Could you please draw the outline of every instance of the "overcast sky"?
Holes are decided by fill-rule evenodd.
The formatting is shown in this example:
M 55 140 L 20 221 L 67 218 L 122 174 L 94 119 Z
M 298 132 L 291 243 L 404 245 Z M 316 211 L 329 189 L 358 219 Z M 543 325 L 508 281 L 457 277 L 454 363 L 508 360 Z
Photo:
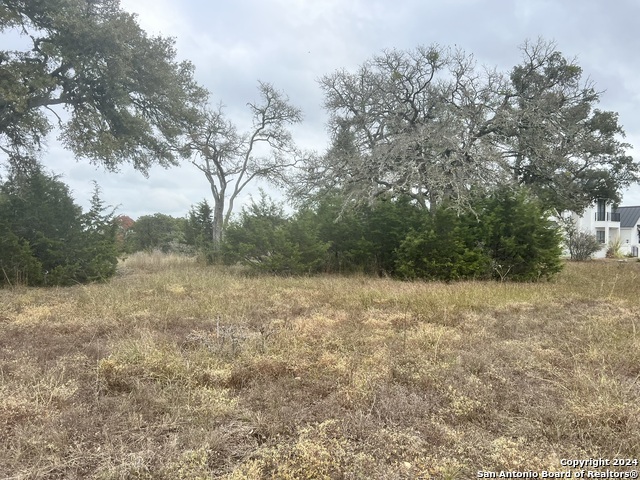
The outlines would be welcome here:
M 457 46 L 474 55 L 478 62 L 507 71 L 521 60 L 519 47 L 525 40 L 541 38 L 555 41 L 559 50 L 568 58 L 576 57 L 583 70 L 603 93 L 599 108 L 618 112 L 629 143 L 640 146 L 640 36 L 637 32 L 637 22 L 640 17 L 640 0 L 449 0 L 233 0 L 121 0 L 122 9 L 138 14 L 139 23 L 147 32 L 176 38 L 179 59 L 190 59 L 195 64 L 197 80 L 212 93 L 212 103 L 223 103 L 229 116 L 241 126 L 249 121 L 245 103 L 257 98 L 257 80 L 269 82 L 288 94 L 292 103 L 304 110 L 304 123 L 295 129 L 295 139 L 301 147 L 322 151 L 327 145 L 326 116 L 322 108 L 323 98 L 317 82 L 318 78 L 341 68 L 352 70 L 372 56 L 387 48 L 412 49 L 420 45 Z M 64 175 L 78 203 L 87 206 L 93 178 L 102 186 L 104 201 L 119 206 L 119 212 L 133 217 L 158 212 L 178 216 L 184 216 L 192 204 L 210 196 L 206 179 L 190 164 L 168 170 L 153 168 L 148 179 L 126 166 L 120 173 L 108 173 L 84 163 L 78 163 L 51 138 L 44 161 L 48 167 Z M 640 205 L 640 187 L 636 186 L 624 194 L 623 205 Z M 629 152 L 637 158 L 640 153 L 639 146 Z

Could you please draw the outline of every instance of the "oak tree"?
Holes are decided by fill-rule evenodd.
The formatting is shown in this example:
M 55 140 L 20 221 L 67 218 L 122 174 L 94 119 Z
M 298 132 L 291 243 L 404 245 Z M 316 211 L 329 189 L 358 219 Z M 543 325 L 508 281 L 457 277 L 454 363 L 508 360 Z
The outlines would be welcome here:
M 334 183 L 329 187 L 346 190 L 348 198 L 366 198 L 370 200 L 384 194 L 413 196 L 422 205 L 436 205 L 446 199 L 455 198 L 457 204 L 466 205 L 471 187 L 487 187 L 499 181 L 494 162 L 495 152 L 485 135 L 486 119 L 497 102 L 490 90 L 493 86 L 495 74 L 491 74 L 488 82 L 475 72 L 473 59 L 462 52 L 433 46 L 418 48 L 412 51 L 387 50 L 367 61 L 355 73 L 340 70 L 322 78 L 320 84 L 325 93 L 325 105 L 330 114 L 330 129 L 333 134 L 332 147 L 325 156 L 316 158 L 314 163 L 307 165 L 306 180 L 312 184 L 317 180 Z
M 368 60 L 355 72 L 340 70 L 322 78 L 320 84 L 325 94 L 325 105 L 330 115 L 331 146 L 326 155 L 311 159 L 301 177 L 297 193 L 319 188 L 340 188 L 350 199 L 371 200 L 383 194 L 410 195 L 424 206 L 433 208 L 444 202 L 459 211 L 471 209 L 475 198 L 485 196 L 501 185 L 526 186 L 550 209 L 580 211 L 599 197 L 619 201 L 621 190 L 639 178 L 640 166 L 626 153 L 629 145 L 623 142 L 624 132 L 615 113 L 595 108 L 601 96 L 589 80 L 583 80 L 581 67 L 573 60 L 566 59 L 551 42 L 540 41 L 522 45 L 523 62 L 508 73 L 477 66 L 472 56 L 460 51 L 434 46 L 407 51 L 389 50 Z
M 138 24 L 135 15 L 122 11 L 118 0 L 4 0 L 0 6 L 0 32 L 5 35 L 21 35 L 28 45 L 24 50 L 0 50 L 0 149 L 15 166 L 32 160 L 57 122 L 62 142 L 78 156 L 112 169 L 124 162 L 130 162 L 143 173 L 156 162 L 166 166 L 176 162 L 176 152 L 170 146 L 194 119 L 196 108 L 206 97 L 206 91 L 193 80 L 193 66 L 188 62 L 177 62 L 173 39 L 147 35 Z
M 254 180 L 261 179 L 276 182 L 281 179 L 288 169 L 296 164 L 300 156 L 288 127 L 301 121 L 302 117 L 301 111 L 290 104 L 287 97 L 268 83 L 259 82 L 260 101 L 247 104 L 252 116 L 252 127 L 244 133 L 240 133 L 234 123 L 226 117 L 221 107 L 215 110 L 208 109 L 203 112 L 203 122 L 191 125 L 183 151 L 195 167 L 202 172 L 209 183 L 213 199 L 213 247 L 218 248 L 234 207 L 234 203 L 240 193 Z
M 523 62 L 512 69 L 506 89 L 500 92 L 501 104 L 491 122 L 491 133 L 515 182 L 529 187 L 546 205 L 559 211 L 568 210 L 579 212 L 599 198 L 607 199 L 616 204 L 621 200 L 621 191 L 639 179 L 640 165 L 626 152 L 631 146 L 623 141 L 625 134 L 615 112 L 597 109 L 602 93 L 597 91 L 592 81 L 583 79 L 583 70 L 576 61 L 565 58 L 553 43 L 540 40 L 536 42 L 527 42 L 522 46 Z

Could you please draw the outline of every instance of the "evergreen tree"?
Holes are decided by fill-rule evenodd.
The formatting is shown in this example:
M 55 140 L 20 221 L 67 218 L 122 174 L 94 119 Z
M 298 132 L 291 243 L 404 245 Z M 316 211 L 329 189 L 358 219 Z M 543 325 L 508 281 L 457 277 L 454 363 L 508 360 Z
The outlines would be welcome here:
M 562 269 L 560 239 L 558 227 L 550 221 L 538 201 L 533 199 L 524 191 L 514 191 L 504 188 L 483 200 L 472 203 L 475 214 L 465 213 L 459 216 L 452 210 L 446 208 L 446 204 L 434 210 L 421 228 L 408 234 L 398 251 L 398 273 L 405 278 L 418 278 L 449 281 L 463 279 L 496 278 L 500 280 L 533 281 L 550 278 Z
M 375 273 L 382 274 L 396 274 L 396 269 L 398 248 L 411 230 L 419 227 L 422 219 L 427 212 L 417 206 L 406 195 L 395 199 L 383 198 L 372 205 L 364 209 L 365 237 L 371 247 L 367 253 L 373 264 Z
M 213 222 L 213 211 L 206 199 L 190 209 L 188 216 L 185 223 L 185 229 L 184 231 L 186 244 L 193 247 L 203 256 L 207 263 L 213 263 L 215 259 L 214 243 L 213 236 L 214 229 Z
M 561 254 L 561 236 L 558 227 L 551 221 L 539 202 L 528 195 L 525 190 L 513 191 L 505 188 L 497 191 L 478 205 L 479 219 L 476 226 L 478 238 L 482 243 L 487 254 L 491 257 L 494 277 L 502 280 L 507 279 L 522 281 L 528 281 L 551 277 L 562 269 Z
M 47 174 L 35 163 L 30 170 L 11 170 L 6 181 L 0 184 L 0 225 L 5 233 L 0 241 L 0 266 L 2 270 L 1 284 L 24 283 L 30 285 L 64 285 L 107 278 L 115 273 L 117 258 L 115 243 L 115 227 L 112 221 L 113 213 L 106 213 L 97 188 L 94 192 L 91 211 L 83 215 L 80 207 L 75 204 L 66 185 L 55 176 Z
M 366 239 L 366 227 L 365 216 L 362 211 L 344 206 L 342 197 L 338 195 L 326 195 L 321 198 L 313 209 L 317 226 L 319 240 L 328 245 L 325 267 L 326 272 L 345 273 L 356 271 L 373 271 L 371 251 L 373 247 L 370 240 Z
M 0 237 L 0 285 L 8 284 L 9 286 L 20 284 L 29 284 L 33 285 L 41 283 L 43 278 L 42 265 L 33 254 L 29 244 L 25 239 L 21 239 L 10 230 L 6 222 L 0 222 L 0 231 L 5 232 Z
M 325 259 L 327 246 L 317 238 L 317 228 L 313 226 L 313 216 L 308 212 L 302 211 L 293 219 L 287 218 L 281 205 L 274 202 L 262 192 L 260 200 L 242 209 L 240 219 L 229 224 L 222 247 L 223 258 L 227 264 L 240 263 L 264 272 L 294 274 L 309 273 L 319 270 Z
M 344 199 L 339 195 L 327 195 L 318 200 L 314 210 L 318 227 L 318 235 L 320 240 L 329 244 L 326 270 L 334 272 L 349 272 L 356 271 L 381 274 L 395 274 L 397 249 L 410 231 L 419 227 L 424 211 L 413 203 L 407 196 L 395 199 L 383 198 L 371 205 L 349 207 L 344 205 Z
M 474 237 L 468 226 L 468 218 L 459 216 L 453 211 L 441 206 L 425 219 L 421 228 L 410 232 L 399 247 L 397 265 L 399 275 L 405 278 L 418 278 L 448 281 L 475 278 L 487 278 L 490 274 L 491 258 L 478 247 L 478 239 Z
M 100 188 L 94 181 L 94 189 L 91 200 L 90 210 L 82 216 L 83 234 L 83 240 L 82 245 L 77 247 L 82 259 L 81 269 L 84 280 L 89 281 L 108 278 L 116 272 L 118 251 L 116 236 L 117 236 L 118 226 L 115 220 L 115 209 L 105 206 L 100 196 Z
M 309 273 L 321 271 L 326 268 L 328 253 L 329 243 L 322 241 L 319 235 L 319 225 L 316 219 L 316 214 L 310 209 L 302 209 L 293 216 L 289 221 L 287 225 L 286 232 L 288 241 L 294 245 L 294 249 L 297 265 L 296 269 L 301 273 Z

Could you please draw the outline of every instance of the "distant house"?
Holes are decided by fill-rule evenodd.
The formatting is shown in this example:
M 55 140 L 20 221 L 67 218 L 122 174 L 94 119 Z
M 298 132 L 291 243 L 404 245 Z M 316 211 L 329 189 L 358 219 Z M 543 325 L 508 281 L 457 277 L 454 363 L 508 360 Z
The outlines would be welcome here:
M 629 206 L 613 208 L 612 204 L 604 200 L 598 200 L 594 205 L 586 209 L 582 215 L 572 214 L 572 218 L 578 230 L 585 231 L 594 235 L 602 247 L 593 257 L 598 258 L 604 258 L 609 245 L 617 240 L 621 241 L 621 253 L 625 255 L 631 254 L 637 258 L 640 247 L 640 206 Z
M 615 210 L 620 216 L 620 231 L 621 249 L 623 254 L 631 254 L 637 258 L 640 248 L 640 206 L 627 206 L 625 207 L 619 207 Z
M 594 205 L 585 209 L 582 215 L 572 214 L 572 218 L 578 230 L 587 232 L 595 235 L 598 242 L 602 244 L 602 248 L 593 256 L 596 258 L 604 258 L 609 244 L 620 238 L 620 213 L 612 208 L 612 204 L 604 200 L 598 200 Z

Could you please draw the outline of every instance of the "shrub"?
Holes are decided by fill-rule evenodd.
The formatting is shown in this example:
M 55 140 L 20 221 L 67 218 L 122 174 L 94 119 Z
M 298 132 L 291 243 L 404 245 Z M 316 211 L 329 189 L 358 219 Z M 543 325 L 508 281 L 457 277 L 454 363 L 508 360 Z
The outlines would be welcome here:
M 0 241 L 0 284 L 23 283 L 29 285 L 65 285 L 108 278 L 115 273 L 117 263 L 116 228 L 112 212 L 107 212 L 100 199 L 98 186 L 94 191 L 90 211 L 83 214 L 81 208 L 75 204 L 68 191 L 68 187 L 55 176 L 44 173 L 39 165 L 28 171 L 10 172 L 7 180 L 0 185 L 0 225 L 5 233 Z
M 445 281 L 488 278 L 528 281 L 551 277 L 561 269 L 559 232 L 555 224 L 548 220 L 542 208 L 524 192 L 503 190 L 474 204 L 475 214 L 457 215 L 445 205 L 428 213 L 406 198 L 382 199 L 370 206 L 350 209 L 340 206 L 340 197 L 328 197 L 313 208 L 303 209 L 291 218 L 285 216 L 282 207 L 274 203 L 263 194 L 260 201 L 243 210 L 238 220 L 230 224 L 225 233 L 223 252 L 225 263 L 240 263 L 264 271 L 279 273 L 300 273 L 320 271 L 355 271 L 387 273 L 411 279 L 420 278 Z
M 238 220 L 230 223 L 226 230 L 222 247 L 223 260 L 228 264 L 239 263 L 265 272 L 276 273 L 298 274 L 318 271 L 324 262 L 328 245 L 320 241 L 317 236 L 317 227 L 314 227 L 308 212 L 303 211 L 291 220 L 285 216 L 282 206 L 277 204 L 262 192 L 260 200 L 243 209 Z
M 181 249 L 175 245 L 169 250 L 178 253 L 187 253 L 190 248 L 192 252 L 197 252 L 199 256 L 205 263 L 210 264 L 216 263 L 219 259 L 219 253 L 213 239 L 213 211 L 206 199 L 191 207 L 184 225 L 184 237 L 185 243 Z
M 27 241 L 18 237 L 4 225 L 2 225 L 3 231 L 8 232 L 4 235 L 0 236 L 0 285 L 5 284 L 12 286 L 18 285 L 37 284 L 41 283 L 43 278 L 42 269 L 42 264 L 35 258 Z
M 621 241 L 619 237 L 615 239 L 610 241 L 607 247 L 607 250 L 605 254 L 606 258 L 612 258 L 619 259 L 624 257 L 621 251 Z
M 311 213 L 317 226 L 318 239 L 328 245 L 328 252 L 324 266 L 324 271 L 343 273 L 355 272 L 385 274 L 394 274 L 397 267 L 397 249 L 410 231 L 419 229 L 425 212 L 407 197 L 389 198 L 383 196 L 370 205 L 355 205 L 345 204 L 345 199 L 337 194 L 327 194 L 318 200 Z
M 512 191 L 504 189 L 496 191 L 493 195 L 478 203 L 477 239 L 481 242 L 488 256 L 493 260 L 493 277 L 502 280 L 507 278 L 519 281 L 529 281 L 543 278 L 548 279 L 557 273 L 562 269 L 561 256 L 561 237 L 559 229 L 555 223 L 550 220 L 538 202 L 528 196 L 526 191 Z
M 409 233 L 398 249 L 398 273 L 406 278 L 421 278 L 446 281 L 476 278 L 492 278 L 503 280 L 531 281 L 551 277 L 563 267 L 560 260 L 560 236 L 557 227 L 549 221 L 540 206 L 523 192 L 513 192 L 504 190 L 474 204 L 475 214 L 465 214 L 458 216 L 444 205 L 435 210 L 420 230 Z
M 474 238 L 470 236 L 466 223 L 466 219 L 459 217 L 453 212 L 444 208 L 440 208 L 430 217 L 426 221 L 420 231 L 413 231 L 408 234 L 398 249 L 397 271 L 400 276 L 407 278 L 419 278 L 448 281 L 462 279 L 487 277 L 490 272 L 490 258 L 480 249 L 473 246 L 475 242 Z
M 602 244 L 598 242 L 596 236 L 584 231 L 569 231 L 566 242 L 569 252 L 571 260 L 580 261 L 584 261 L 588 260 L 597 252 L 602 248 Z

